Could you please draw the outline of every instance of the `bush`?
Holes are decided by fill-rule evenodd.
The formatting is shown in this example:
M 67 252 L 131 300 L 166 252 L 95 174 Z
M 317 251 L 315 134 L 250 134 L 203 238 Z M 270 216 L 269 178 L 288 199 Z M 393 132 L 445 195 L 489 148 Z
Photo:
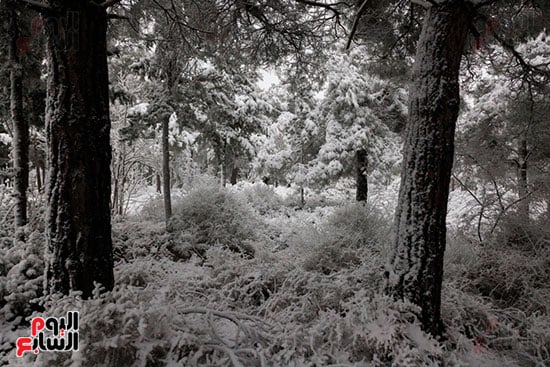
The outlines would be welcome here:
M 54 367 L 66 365 L 77 365 L 82 367 L 185 366 L 229 366 L 232 360 L 237 359 L 246 366 L 259 365 L 268 333 L 265 321 L 255 317 L 234 311 L 214 309 L 200 295 L 207 295 L 197 277 L 205 275 L 190 263 L 178 263 L 165 260 L 138 259 L 133 263 L 120 263 L 115 272 L 117 284 L 112 291 L 100 293 L 100 288 L 95 290 L 93 300 L 82 300 L 78 291 L 66 297 L 57 295 L 44 297 L 43 301 L 47 311 L 42 315 L 59 317 L 74 309 L 80 312 L 79 351 L 71 353 L 42 353 L 35 355 L 28 353 L 22 358 L 16 358 L 13 351 L 6 359 L 10 366 L 29 366 Z
M 535 253 L 528 252 L 504 246 L 498 243 L 492 243 L 485 246 L 482 252 L 478 266 L 468 276 L 474 286 L 481 295 L 489 297 L 501 307 L 517 307 L 530 315 L 537 311 L 546 313 L 549 311 L 550 281 L 550 249 L 544 247 Z
M 9 248 L 0 249 L 0 314 L 6 320 L 17 324 L 24 323 L 24 318 L 36 310 L 41 308 L 35 303 L 35 299 L 42 295 L 43 289 L 43 284 L 44 262 L 43 258 L 44 250 L 44 238 L 43 234 L 37 232 L 33 232 L 28 236 L 27 242 L 18 242 L 16 245 Z
M 390 225 L 388 220 L 372 209 L 361 203 L 357 203 L 337 209 L 328 219 L 326 223 L 314 238 L 317 245 L 311 248 L 312 254 L 306 258 L 304 265 L 305 269 L 317 271 L 327 274 L 356 266 L 363 262 L 365 258 L 369 260 L 378 259 L 378 266 L 382 267 L 382 259 L 387 255 L 387 247 L 390 240 L 389 235 Z
M 281 197 L 277 194 L 272 186 L 266 185 L 262 183 L 256 183 L 250 186 L 249 186 L 242 190 L 242 194 L 247 202 L 256 210 L 259 214 L 264 215 L 275 210 L 279 209 L 283 204 Z
M 186 242 L 190 237 L 193 241 L 192 245 L 222 245 L 251 257 L 255 253 L 250 241 L 256 240 L 256 228 L 260 222 L 248 205 L 236 195 L 216 186 L 209 186 L 204 188 L 192 190 L 178 206 L 168 226 L 169 230 L 176 235 L 174 242 Z M 178 238 L 177 234 L 182 235 Z
M 509 247 L 530 251 L 536 251 L 539 249 L 550 246 L 550 224 L 546 218 L 528 221 L 514 213 L 511 213 L 503 218 L 498 226 L 500 230 L 496 239 L 500 244 L 505 244 Z
M 142 220 L 149 221 L 159 221 L 163 219 L 165 215 L 163 199 L 159 198 L 153 198 L 145 203 L 141 208 L 137 217 Z
M 164 223 L 154 222 L 156 223 L 142 221 L 138 222 L 126 221 L 127 222 L 114 223 L 112 228 L 113 250 L 113 255 L 115 262 L 122 261 L 130 261 L 134 259 L 150 255 L 158 256 L 162 250 L 170 240 L 170 235 L 166 233 Z

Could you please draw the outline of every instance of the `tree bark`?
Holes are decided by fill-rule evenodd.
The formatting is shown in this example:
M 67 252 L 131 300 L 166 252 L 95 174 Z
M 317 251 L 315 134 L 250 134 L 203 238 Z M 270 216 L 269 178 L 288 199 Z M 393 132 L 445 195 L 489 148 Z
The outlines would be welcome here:
M 368 159 L 368 155 L 366 149 L 361 149 L 356 151 L 356 201 L 362 202 L 363 201 L 367 202 L 368 192 L 368 182 L 367 177 Z
M 45 18 L 47 45 L 48 70 L 46 114 L 47 145 L 49 178 L 47 188 L 48 207 L 46 240 L 47 248 L 46 287 L 50 293 L 57 292 L 67 293 L 72 290 L 82 291 L 84 298 L 92 296 L 95 281 L 110 291 L 114 285 L 111 230 L 110 201 L 111 186 L 110 175 L 110 165 L 111 159 L 108 72 L 106 46 L 107 17 L 106 10 L 89 1 L 51 0 L 47 3 L 57 12 Z
M 163 194 L 165 214 L 165 220 L 167 225 L 172 215 L 171 198 L 170 173 L 170 165 L 169 142 L 168 136 L 169 134 L 169 117 L 165 117 L 162 122 L 162 162 L 163 184 Z
M 27 191 L 29 184 L 29 128 L 27 119 L 23 116 L 23 67 L 18 53 L 17 44 L 20 34 L 18 23 L 18 17 L 15 9 L 10 9 L 10 31 L 11 35 L 9 52 L 10 62 L 10 109 L 13 133 L 14 184 L 15 216 L 16 238 L 20 240 L 24 240 L 24 232 L 22 228 L 27 224 Z
M 443 259 L 446 237 L 446 218 L 450 179 L 453 161 L 455 125 L 459 110 L 459 68 L 468 30 L 468 18 L 471 5 L 464 1 L 447 1 L 440 4 L 433 4 L 427 12 L 417 50 L 416 60 L 413 70 L 409 106 L 409 119 L 407 135 L 405 143 L 399 197 L 395 223 L 396 233 L 390 265 L 386 274 L 388 278 L 386 291 L 398 299 L 406 299 L 420 307 L 419 318 L 424 330 L 434 335 L 440 335 L 443 330 L 440 318 L 441 293 L 443 270 Z

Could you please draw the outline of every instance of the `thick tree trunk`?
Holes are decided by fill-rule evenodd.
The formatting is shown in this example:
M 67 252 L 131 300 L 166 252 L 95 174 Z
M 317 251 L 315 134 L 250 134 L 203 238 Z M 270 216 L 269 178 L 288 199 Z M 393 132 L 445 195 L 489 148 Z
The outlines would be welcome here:
M 23 116 L 23 69 L 17 49 L 17 42 L 20 36 L 17 13 L 14 9 L 10 9 L 10 31 L 11 35 L 9 52 L 10 60 L 10 106 L 13 134 L 14 183 L 16 239 L 24 240 L 24 230 L 21 228 L 27 224 L 27 191 L 29 184 L 29 128 L 27 119 Z
M 111 158 L 108 77 L 106 46 L 107 15 L 105 10 L 90 1 L 50 0 L 49 4 L 57 13 L 45 18 L 47 41 L 48 73 L 46 116 L 49 179 L 47 189 L 48 204 L 47 225 L 47 252 L 46 285 L 49 292 L 67 293 L 71 290 L 83 291 L 83 297 L 91 297 L 95 282 L 99 283 L 108 290 L 114 286 L 110 209 L 109 205 L 111 189 L 110 172 Z
M 468 4 L 462 1 L 447 1 L 439 5 L 432 5 L 427 12 L 417 50 L 410 95 L 408 131 L 405 145 L 398 205 L 396 212 L 396 235 L 388 275 L 387 291 L 397 299 L 407 299 L 421 308 L 419 317 L 425 331 L 438 336 L 442 331 L 440 316 L 441 292 L 446 232 L 446 218 L 450 179 L 453 160 L 455 125 L 459 109 L 459 68 L 468 30 Z
M 165 220 L 167 225 L 172 215 L 171 198 L 170 171 L 170 165 L 169 142 L 168 136 L 169 132 L 169 121 L 168 117 L 164 117 L 162 124 L 162 162 L 163 184 L 163 194 L 165 214 Z
M 356 201 L 362 202 L 363 201 L 367 202 L 368 192 L 368 182 L 367 178 L 368 158 L 367 150 L 361 149 L 356 151 Z
M 522 139 L 519 143 L 519 147 L 520 161 L 518 169 L 518 194 L 520 201 L 518 205 L 518 213 L 523 224 L 529 224 L 530 199 L 529 201 L 528 175 L 527 171 L 528 167 L 528 162 L 527 162 L 529 153 L 526 139 Z

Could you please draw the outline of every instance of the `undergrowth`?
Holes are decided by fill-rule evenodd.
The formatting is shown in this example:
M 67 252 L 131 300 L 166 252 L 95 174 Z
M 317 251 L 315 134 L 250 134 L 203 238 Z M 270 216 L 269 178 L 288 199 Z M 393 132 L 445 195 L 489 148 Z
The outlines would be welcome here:
M 382 271 L 391 241 L 390 220 L 376 210 L 361 204 L 296 211 L 277 199 L 262 207 L 261 196 L 271 194 L 263 188 L 244 195 L 211 186 L 200 190 L 196 189 L 175 206 L 175 215 L 167 234 L 161 216 L 154 222 L 121 222 L 114 225 L 116 288 L 109 292 L 97 292 L 92 300 L 82 300 L 78 294 L 45 297 L 41 295 L 43 234 L 30 231 L 28 244 L 12 249 L 13 242 L 4 241 L 0 251 L 0 291 L 3 315 L 9 322 L 3 324 L 1 363 L 11 366 L 288 366 L 544 366 L 550 362 L 548 248 L 543 246 L 529 249 L 502 245 L 496 240 L 483 244 L 478 243 L 467 233 L 449 232 L 442 300 L 442 317 L 446 328 L 444 340 L 435 340 L 421 330 L 415 305 L 389 299 L 382 294 Z M 71 353 L 43 353 L 16 358 L 13 351 L 15 337 L 29 335 L 28 322 L 32 315 L 62 315 L 71 310 L 80 310 L 80 351 Z M 239 249 L 245 244 L 254 249 L 253 255 Z

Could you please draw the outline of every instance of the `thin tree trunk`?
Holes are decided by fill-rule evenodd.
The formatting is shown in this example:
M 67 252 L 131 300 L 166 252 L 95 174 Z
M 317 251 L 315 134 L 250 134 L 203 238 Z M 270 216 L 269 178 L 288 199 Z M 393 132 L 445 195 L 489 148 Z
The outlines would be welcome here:
M 38 150 L 36 146 L 37 145 L 36 140 L 36 136 L 34 140 L 33 138 L 32 148 L 33 146 L 34 164 L 35 166 L 36 182 L 38 194 L 42 192 L 42 182 L 40 166 L 41 166 L 40 159 L 38 154 Z
M 238 173 L 239 171 L 237 162 L 238 158 L 237 154 L 235 154 L 234 150 L 230 147 L 228 154 L 227 152 L 229 171 L 229 180 L 231 185 L 236 185 L 238 180 Z
M 368 159 L 368 155 L 366 149 L 361 149 L 356 151 L 356 201 L 362 202 L 363 201 L 367 202 L 368 192 L 368 182 L 367 177 Z
M 161 177 L 157 172 L 156 175 L 156 192 L 158 193 L 162 193 L 162 190 Z
M 49 162 L 47 230 L 46 236 L 47 248 L 46 287 L 50 293 L 58 292 L 67 293 L 71 290 L 81 290 L 85 298 L 91 297 L 95 281 L 108 290 L 114 287 L 110 202 L 111 187 L 110 170 L 111 156 L 108 75 L 106 48 L 107 15 L 106 10 L 89 1 L 51 0 L 47 3 L 56 10 L 56 14 L 45 17 L 47 41 L 48 73 L 46 112 L 47 145 Z
M 527 171 L 528 167 L 528 153 L 527 140 L 523 138 L 519 143 L 520 163 L 518 169 L 518 194 L 520 201 L 518 205 L 518 213 L 520 217 L 523 224 L 529 224 L 530 199 L 529 201 L 528 175 Z
M 13 134 L 14 183 L 16 239 L 24 240 L 24 232 L 22 228 L 27 224 L 27 191 L 29 183 L 29 128 L 27 119 L 23 116 L 23 69 L 17 49 L 17 42 L 20 35 L 18 23 L 18 18 L 15 9 L 10 9 L 10 30 L 11 36 L 9 52 L 10 60 L 10 106 Z
M 118 188 L 119 192 L 118 197 L 118 202 L 119 206 L 117 210 L 117 215 L 123 215 L 124 209 L 124 203 L 125 199 L 124 192 L 125 194 L 126 174 L 125 158 L 126 156 L 126 148 L 124 144 L 122 146 L 122 150 L 120 154 L 120 161 L 121 173 L 119 177 L 119 181 Z
M 147 166 L 147 170 L 146 179 L 149 186 L 152 186 L 153 184 L 153 180 L 154 174 L 153 170 L 151 166 Z
M 118 182 L 119 182 L 118 178 L 115 178 L 114 181 L 113 196 L 111 208 L 112 208 L 113 214 L 117 215 L 117 211 L 119 206 L 119 198 L 118 194 L 119 194 Z
M 239 169 L 235 159 L 234 158 L 232 165 L 231 175 L 230 182 L 232 185 L 236 185 L 238 181 L 238 177 Z
M 168 138 L 169 130 L 169 121 L 168 117 L 164 117 L 162 123 L 162 162 L 163 184 L 163 194 L 165 214 L 165 220 L 167 225 L 172 215 L 171 198 L 170 173 L 170 165 L 169 142 Z
M 406 299 L 420 307 L 419 318 L 424 330 L 438 336 L 443 330 L 440 318 L 441 292 L 443 272 L 443 259 L 446 237 L 446 218 L 450 179 L 453 161 L 455 125 L 459 109 L 459 67 L 468 32 L 468 17 L 470 4 L 462 1 L 447 1 L 440 4 L 433 4 L 426 13 L 422 33 L 417 46 L 417 54 L 412 76 L 409 111 L 409 120 L 402 167 L 401 184 L 395 222 L 396 233 L 391 262 L 387 273 L 388 279 L 386 291 L 398 299 Z

